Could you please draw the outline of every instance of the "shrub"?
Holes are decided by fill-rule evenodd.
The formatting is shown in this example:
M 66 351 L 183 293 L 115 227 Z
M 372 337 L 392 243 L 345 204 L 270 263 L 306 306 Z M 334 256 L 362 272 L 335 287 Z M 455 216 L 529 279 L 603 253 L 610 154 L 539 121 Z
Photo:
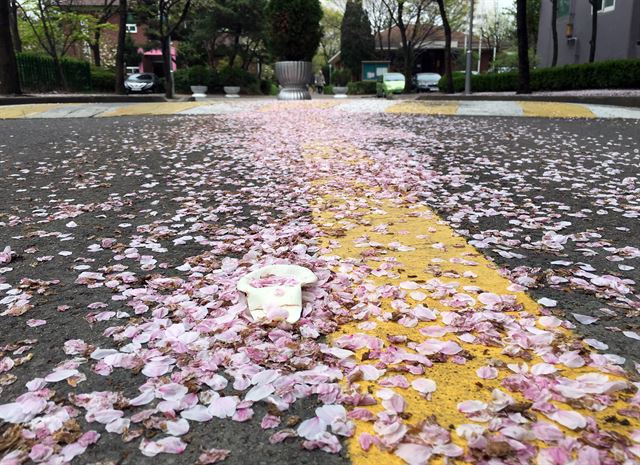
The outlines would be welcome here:
M 267 25 L 268 45 L 272 53 L 278 60 L 287 61 L 311 61 L 316 52 L 322 36 L 322 30 L 320 26 L 323 12 L 319 0 L 270 0 L 266 11 Z
M 348 82 L 348 94 L 356 95 L 375 94 L 376 92 L 376 81 L 358 81 L 354 82 Z
M 91 83 L 93 91 L 106 92 L 113 92 L 115 88 L 115 70 L 98 67 L 91 67 Z
M 192 67 L 179 69 L 174 72 L 174 80 L 175 88 L 178 93 L 191 93 L 190 86 L 200 85 L 204 85 L 208 88 L 207 92 L 210 93 L 220 90 L 220 82 L 216 71 L 204 65 L 197 65 Z
M 63 88 L 51 57 L 33 53 L 17 53 L 17 61 L 21 85 L 23 89 L 34 91 L 42 91 L 61 90 Z M 91 89 L 91 70 L 88 62 L 67 58 L 61 58 L 62 67 L 67 83 L 67 90 L 76 91 L 86 91 Z
M 326 85 L 324 88 L 324 94 L 327 95 L 333 95 L 333 86 L 331 85 Z
M 256 94 L 260 93 L 260 83 L 256 76 L 238 67 L 228 67 L 228 66 L 219 71 L 219 81 L 221 86 L 238 86 L 248 93 Z
M 332 85 L 337 86 L 343 87 L 347 85 L 351 78 L 351 70 L 344 68 L 343 69 L 339 69 L 335 71 L 332 75 Z
M 568 65 L 552 68 L 535 69 L 531 71 L 531 90 L 536 91 L 546 91 L 592 89 L 631 88 L 640 88 L 640 60 L 611 60 L 599 62 L 574 65 Z M 491 73 L 472 76 L 472 89 L 476 92 L 501 92 L 516 91 L 518 87 L 518 72 L 513 72 L 498 74 Z M 455 75 L 454 80 L 454 88 L 456 92 L 464 91 L 464 75 Z M 444 76 L 439 83 L 440 90 L 445 89 Z

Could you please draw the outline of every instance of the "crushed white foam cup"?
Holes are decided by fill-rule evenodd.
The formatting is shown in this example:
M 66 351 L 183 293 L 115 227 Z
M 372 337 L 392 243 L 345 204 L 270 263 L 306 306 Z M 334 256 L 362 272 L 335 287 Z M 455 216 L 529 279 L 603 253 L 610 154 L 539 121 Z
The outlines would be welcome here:
M 312 271 L 304 267 L 296 265 L 269 265 L 253 271 L 242 277 L 238 282 L 237 289 L 246 294 L 250 314 L 256 321 L 266 317 L 268 307 L 280 307 L 288 313 L 286 321 L 290 323 L 294 323 L 299 320 L 302 312 L 302 287 L 317 282 L 318 278 Z M 276 284 L 256 287 L 251 283 L 261 279 L 266 279 L 270 277 L 281 278 L 282 281 L 289 281 L 286 285 Z

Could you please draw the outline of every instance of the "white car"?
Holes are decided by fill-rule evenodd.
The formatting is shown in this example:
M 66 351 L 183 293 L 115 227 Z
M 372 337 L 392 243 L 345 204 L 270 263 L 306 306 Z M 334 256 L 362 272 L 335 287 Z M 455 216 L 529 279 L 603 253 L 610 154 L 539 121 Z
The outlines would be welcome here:
M 132 74 L 127 77 L 124 83 L 125 90 L 127 94 L 134 92 L 158 92 L 160 87 L 158 77 L 152 73 L 135 73 L 137 74 Z
M 418 93 L 422 91 L 439 91 L 438 83 L 441 79 L 441 75 L 436 73 L 419 73 L 414 76 L 413 82 L 416 89 Z

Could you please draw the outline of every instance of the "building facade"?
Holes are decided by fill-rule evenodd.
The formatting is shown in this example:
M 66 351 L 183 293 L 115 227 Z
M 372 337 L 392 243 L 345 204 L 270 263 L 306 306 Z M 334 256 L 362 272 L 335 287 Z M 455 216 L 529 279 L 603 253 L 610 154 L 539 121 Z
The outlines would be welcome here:
M 115 65 L 115 58 L 117 47 L 117 39 L 120 16 L 117 10 L 119 4 L 118 0 L 112 2 L 105 0 L 77 0 L 69 3 L 68 8 L 80 13 L 93 15 L 99 17 L 103 12 L 106 4 L 115 10 L 107 20 L 109 27 L 102 29 L 100 43 L 100 49 L 103 66 L 111 67 Z M 152 48 L 146 34 L 146 25 L 138 21 L 133 14 L 128 14 L 126 24 L 126 33 L 131 38 L 134 45 L 138 48 L 139 60 L 134 63 L 126 63 L 126 73 L 154 73 L 160 77 L 164 77 L 163 60 L 160 48 Z M 91 61 L 92 57 L 89 45 L 85 43 L 77 43 L 72 46 L 68 53 L 70 56 Z M 176 69 L 177 50 L 174 43 L 171 48 L 172 62 L 172 70 Z
M 640 58 L 640 0 L 599 0 L 597 35 L 595 61 L 615 59 L 631 59 Z M 557 20 L 555 25 L 558 35 L 558 65 L 585 63 L 589 60 L 592 17 L 592 8 L 589 0 L 558 0 Z M 539 67 L 551 67 L 553 48 L 551 23 L 552 13 L 552 3 L 546 0 L 541 2 L 538 43 Z

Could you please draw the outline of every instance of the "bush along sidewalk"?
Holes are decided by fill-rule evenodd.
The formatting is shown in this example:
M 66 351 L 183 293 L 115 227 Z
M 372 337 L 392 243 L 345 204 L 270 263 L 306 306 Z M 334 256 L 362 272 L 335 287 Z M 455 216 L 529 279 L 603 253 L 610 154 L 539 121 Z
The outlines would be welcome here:
M 91 77 L 91 72 L 89 63 L 69 58 L 61 58 L 63 72 L 67 82 L 67 89 L 63 89 L 62 83 L 61 83 L 52 58 L 48 56 L 32 53 L 24 52 L 17 54 L 17 61 L 21 85 L 23 90 L 41 92 L 56 90 L 83 91 L 91 90 L 92 86 Z
M 376 81 L 356 81 L 354 82 L 348 82 L 348 94 L 353 95 L 359 95 L 376 94 Z
M 611 60 L 601 62 L 573 65 L 568 65 L 552 68 L 535 69 L 531 71 L 531 90 L 536 91 L 549 91 L 595 89 L 611 89 L 640 88 L 640 60 Z M 472 88 L 474 92 L 505 92 L 516 91 L 518 87 L 518 73 L 513 71 L 508 73 L 491 73 L 472 76 Z M 464 90 L 465 79 L 464 75 L 454 76 L 454 92 L 460 92 Z M 444 92 L 445 82 L 443 77 L 439 82 L 439 89 Z

